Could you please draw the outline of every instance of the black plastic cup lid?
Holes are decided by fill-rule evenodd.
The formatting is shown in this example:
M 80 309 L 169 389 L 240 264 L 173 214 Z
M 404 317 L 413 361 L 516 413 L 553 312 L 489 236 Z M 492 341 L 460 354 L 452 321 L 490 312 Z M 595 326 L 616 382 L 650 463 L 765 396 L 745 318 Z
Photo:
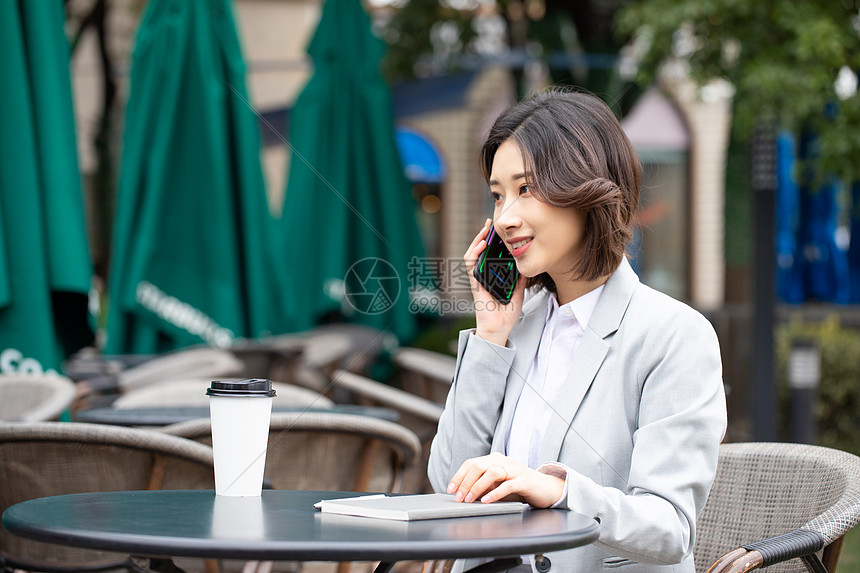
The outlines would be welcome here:
M 207 395 L 221 397 L 274 397 L 276 393 L 268 379 L 247 379 L 241 380 L 212 381 L 206 392 Z

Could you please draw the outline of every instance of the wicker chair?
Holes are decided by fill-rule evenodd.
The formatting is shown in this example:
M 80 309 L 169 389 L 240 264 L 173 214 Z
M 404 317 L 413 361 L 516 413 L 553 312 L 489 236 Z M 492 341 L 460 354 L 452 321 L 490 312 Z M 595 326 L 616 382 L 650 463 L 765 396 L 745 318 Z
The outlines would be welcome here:
M 327 324 L 300 333 L 272 336 L 258 341 L 261 346 L 284 351 L 290 349 L 301 349 L 301 354 L 296 366 L 291 372 L 292 377 L 274 378 L 297 384 L 324 393 L 338 402 L 337 391 L 330 386 L 329 381 L 334 371 L 340 368 L 354 372 L 366 372 L 377 359 L 381 355 L 396 347 L 397 341 L 390 333 L 366 326 L 354 324 Z
M 0 424 L 0 512 L 16 503 L 33 498 L 64 494 L 118 490 L 214 488 L 213 458 L 211 448 L 199 443 L 153 431 L 89 424 L 52 422 Z M 129 557 L 114 553 L 65 547 L 27 540 L 10 535 L 0 528 L 0 569 L 7 571 L 18 569 L 41 571 L 69 571 L 125 568 L 131 571 L 140 569 Z
M 210 378 L 195 378 L 156 383 L 129 391 L 123 394 L 111 404 L 115 408 L 167 407 L 209 406 L 209 397 L 205 392 L 210 383 Z M 280 382 L 272 382 L 272 387 L 276 391 L 275 404 L 303 407 L 326 408 L 333 406 L 332 401 L 316 392 L 299 386 Z
M 63 376 L 34 374 L 32 375 L 0 375 L 0 421 L 13 422 L 31 422 L 52 420 L 58 418 L 61 413 L 70 407 L 75 397 L 76 390 L 73 381 Z
M 118 385 L 122 393 L 154 383 L 193 377 L 220 377 L 241 375 L 245 365 L 232 353 L 227 350 L 208 347 L 195 347 L 168 353 L 121 372 L 118 376 Z
M 274 489 L 397 492 L 401 490 L 405 472 L 420 452 L 420 444 L 417 437 L 408 429 L 393 422 L 365 416 L 325 412 L 281 413 L 272 413 L 265 469 L 266 480 Z M 211 445 L 211 428 L 209 419 L 199 419 L 167 426 L 161 431 Z
M 400 371 L 401 385 L 404 389 L 437 403 L 444 404 L 455 373 L 456 357 L 424 349 L 408 347 L 396 349 L 392 357 L 393 361 L 398 367 Z
M 705 508 L 698 520 L 696 545 L 694 551 L 697 571 L 717 573 L 747 571 L 766 566 L 772 572 L 835 571 L 844 534 L 860 522 L 860 458 L 846 452 L 818 446 L 782 443 L 736 443 L 721 445 L 717 475 Z
M 163 354 L 131 367 L 119 371 L 81 380 L 79 384 L 85 391 L 81 393 L 77 409 L 102 405 L 112 402 L 118 395 L 152 384 L 173 380 L 192 378 L 212 378 L 244 375 L 245 364 L 231 352 L 227 350 L 208 347 L 192 347 Z
M 335 389 L 340 389 L 349 392 L 356 403 L 372 406 L 379 406 L 393 409 L 399 412 L 400 416 L 399 422 L 414 432 L 421 442 L 422 452 L 419 461 L 408 470 L 404 487 L 406 493 L 431 493 L 432 488 L 427 475 L 427 467 L 432 439 L 435 435 L 443 407 L 424 398 L 363 376 L 342 370 L 337 370 L 333 375 L 331 383 Z

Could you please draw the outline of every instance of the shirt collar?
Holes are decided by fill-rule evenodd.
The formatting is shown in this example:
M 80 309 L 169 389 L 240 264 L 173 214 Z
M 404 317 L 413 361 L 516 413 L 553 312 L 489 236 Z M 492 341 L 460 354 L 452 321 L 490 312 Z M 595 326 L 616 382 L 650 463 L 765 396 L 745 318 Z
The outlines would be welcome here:
M 568 308 L 572 313 L 573 317 L 579 324 L 584 331 L 586 329 L 605 285 L 603 284 L 581 296 L 559 307 L 555 293 L 550 292 L 548 298 L 548 305 L 547 318 L 556 317 L 560 315 L 559 311 Z

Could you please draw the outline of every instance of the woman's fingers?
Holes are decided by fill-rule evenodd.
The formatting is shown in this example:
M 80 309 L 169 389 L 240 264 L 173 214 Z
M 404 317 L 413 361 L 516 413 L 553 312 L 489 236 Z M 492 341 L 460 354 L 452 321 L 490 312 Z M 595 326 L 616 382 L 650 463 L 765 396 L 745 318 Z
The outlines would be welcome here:
M 488 503 L 502 500 L 506 501 L 515 500 L 526 502 L 535 507 L 550 507 L 562 496 L 564 489 L 564 479 L 538 472 L 523 465 L 499 453 L 494 453 L 487 456 L 470 459 L 463 463 L 449 483 L 447 492 L 455 495 L 455 500 L 467 503 L 477 501 Z
M 447 488 L 447 493 L 453 493 L 461 491 L 465 494 L 485 470 L 488 466 L 493 465 L 493 461 L 499 458 L 506 458 L 501 454 L 493 453 L 488 455 L 469 459 L 463 462 L 451 479 Z
M 455 493 L 455 501 L 471 502 L 480 498 L 488 491 L 506 480 L 510 477 L 506 468 L 509 458 L 499 453 L 494 453 L 489 455 L 470 459 L 464 462 L 452 478 L 447 489 L 447 493 Z
M 492 219 L 486 219 L 484 226 L 475 237 L 464 255 L 464 260 L 467 270 L 471 276 L 472 271 L 476 263 L 477 258 L 486 246 L 485 239 L 488 233 Z
M 474 483 L 464 496 L 463 501 L 467 503 L 477 500 L 483 501 L 483 498 L 509 479 L 509 475 L 507 471 L 503 466 L 495 465 L 487 468 Z
M 515 478 L 511 479 L 507 479 L 497 484 L 498 485 L 488 491 L 478 499 L 482 503 L 491 503 L 499 501 L 511 501 L 515 500 L 522 501 L 523 495 L 518 495 L 516 485 L 520 478 Z
M 475 484 L 479 481 L 485 470 L 484 466 L 478 463 L 470 463 L 469 465 L 463 464 L 466 470 L 458 481 L 456 475 L 452 483 L 457 483 L 453 488 L 449 488 L 449 492 L 455 494 L 455 501 L 466 501 L 466 498 L 473 488 Z M 474 497 L 468 500 L 467 502 L 473 501 Z M 476 462 L 476 460 L 469 461 Z

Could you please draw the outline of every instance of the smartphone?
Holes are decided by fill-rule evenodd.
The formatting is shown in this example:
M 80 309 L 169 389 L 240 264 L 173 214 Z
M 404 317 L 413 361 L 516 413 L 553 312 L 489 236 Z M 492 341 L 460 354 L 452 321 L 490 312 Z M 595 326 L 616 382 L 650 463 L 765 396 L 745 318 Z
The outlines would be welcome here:
M 503 304 L 508 304 L 513 294 L 519 275 L 514 257 L 510 253 L 502 239 L 491 224 L 486 247 L 480 256 L 474 268 L 473 274 L 480 284 L 498 301 Z

